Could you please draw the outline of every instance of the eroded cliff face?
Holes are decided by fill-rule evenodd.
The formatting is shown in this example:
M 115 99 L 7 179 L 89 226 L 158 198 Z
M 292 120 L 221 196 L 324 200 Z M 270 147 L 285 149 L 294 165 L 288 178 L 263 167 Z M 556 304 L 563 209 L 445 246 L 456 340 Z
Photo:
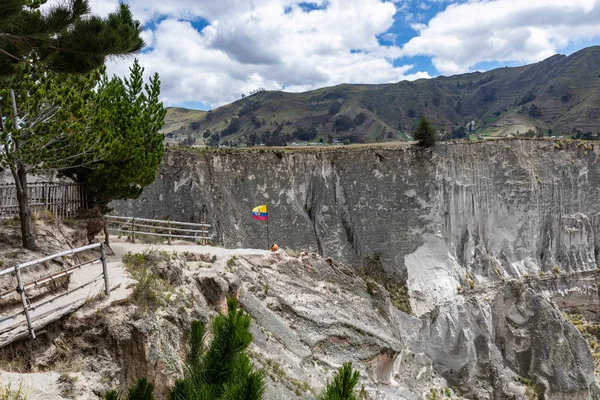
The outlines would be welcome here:
M 531 399 L 543 393 L 546 399 L 581 399 L 598 398 L 599 391 L 593 372 L 593 362 L 585 340 L 548 300 L 536 293 L 534 283 L 550 286 L 560 283 L 555 277 L 539 282 L 509 281 L 497 289 L 468 290 L 418 318 L 395 309 L 387 291 L 379 284 L 363 280 L 355 269 L 314 254 L 293 257 L 280 250 L 275 253 L 240 250 L 234 258 L 231 250 L 203 247 L 210 253 L 172 252 L 150 248 L 128 259 L 143 260 L 145 271 L 157 280 L 172 285 L 168 298 L 152 307 L 134 295 L 127 299 L 96 298 L 73 314 L 44 329 L 35 341 L 17 342 L 0 349 L 0 366 L 13 372 L 2 371 L 1 381 L 25 382 L 32 400 L 74 398 L 95 400 L 110 388 L 125 389 L 143 375 L 154 384 L 157 399 L 166 399 L 170 387 L 183 372 L 182 356 L 185 352 L 185 334 L 192 319 L 208 320 L 226 307 L 226 297 L 235 296 L 253 319 L 251 328 L 254 338 L 249 354 L 255 364 L 266 371 L 266 400 L 314 400 L 337 367 L 350 360 L 361 375 L 360 384 L 369 400 L 476 399 Z M 119 243 L 112 243 L 120 253 L 125 249 Z
M 596 269 L 600 236 L 600 204 L 597 200 L 600 188 L 598 149 L 584 143 L 556 143 L 551 141 L 506 140 L 480 143 L 438 145 L 433 151 L 404 146 L 359 149 L 339 148 L 328 151 L 306 151 L 258 150 L 239 152 L 168 151 L 157 179 L 137 201 L 113 203 L 119 213 L 143 217 L 166 217 L 186 221 L 200 221 L 204 211 L 218 242 L 227 247 L 267 247 L 265 223 L 250 219 L 250 209 L 265 202 L 269 205 L 270 240 L 283 248 L 308 249 L 355 266 L 365 265 L 365 261 L 377 254 L 388 278 L 408 283 L 413 311 L 419 316 L 454 296 L 458 286 L 485 285 L 502 279 L 550 273 L 557 268 L 563 273 Z

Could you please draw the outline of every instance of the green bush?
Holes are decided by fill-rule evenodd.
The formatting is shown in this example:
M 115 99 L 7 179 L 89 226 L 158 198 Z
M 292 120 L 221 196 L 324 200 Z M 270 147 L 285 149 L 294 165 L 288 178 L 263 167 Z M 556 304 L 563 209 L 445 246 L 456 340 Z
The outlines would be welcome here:
M 207 348 L 204 343 L 206 332 L 204 324 L 199 321 L 193 321 L 189 337 L 184 378 L 177 381 L 169 396 L 169 400 L 261 400 L 264 393 L 264 370 L 254 370 L 246 351 L 253 339 L 250 329 L 251 317 L 238 307 L 236 299 L 228 299 L 228 314 L 216 316 L 212 322 L 211 330 L 213 339 Z
M 127 397 L 120 395 L 117 391 L 113 390 L 105 393 L 103 397 L 104 400 L 155 400 L 153 393 L 154 387 L 144 378 L 140 378 L 133 387 L 129 388 Z
M 360 376 L 359 372 L 353 370 L 351 361 L 343 364 L 338 370 L 332 381 L 328 382 L 324 390 L 318 398 L 318 400 L 359 400 L 358 394 L 356 394 L 355 389 L 358 383 Z
M 133 290 L 131 298 L 131 302 L 138 306 L 139 310 L 143 312 L 150 311 L 155 311 L 160 307 L 169 303 L 173 288 L 169 283 L 158 276 L 151 270 L 151 264 L 170 256 L 167 254 L 162 254 L 162 252 L 149 252 L 141 254 L 133 254 L 129 253 L 122 257 L 125 268 L 137 282 Z

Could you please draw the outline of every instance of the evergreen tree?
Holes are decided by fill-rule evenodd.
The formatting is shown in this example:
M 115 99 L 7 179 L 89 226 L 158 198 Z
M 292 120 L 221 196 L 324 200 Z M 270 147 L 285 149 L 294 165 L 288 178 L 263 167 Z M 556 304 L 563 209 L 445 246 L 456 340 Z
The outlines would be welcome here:
M 251 317 L 239 308 L 236 299 L 228 299 L 228 314 L 215 317 L 211 327 L 213 339 L 208 347 L 204 347 L 205 326 L 199 321 L 194 321 L 191 330 L 184 378 L 177 381 L 169 397 L 172 400 L 261 400 L 264 392 L 264 372 L 254 370 L 249 358 L 245 352 L 253 338 L 249 330 L 251 322 Z
M 351 361 L 343 364 L 338 370 L 333 379 L 333 381 L 328 382 L 325 388 L 317 400 L 359 400 L 359 396 L 355 393 L 355 389 L 358 383 L 360 376 L 359 372 L 353 370 Z
M 16 184 L 23 246 L 34 251 L 37 245 L 32 226 L 27 191 L 27 175 L 33 172 L 58 171 L 83 183 L 92 202 L 104 206 L 112 199 L 137 197 L 145 186 L 153 181 L 164 151 L 162 134 L 158 132 L 164 121 L 165 110 L 158 98 L 160 91 L 160 82 L 156 74 L 148 84 L 143 86 L 143 69 L 135 61 L 129 79 L 114 78 L 110 80 L 99 71 L 77 75 L 64 75 L 42 70 L 40 65 L 21 65 L 21 72 L 5 79 L 10 90 L 0 90 L 0 166 L 11 171 Z
M 116 390 L 110 390 L 103 395 L 103 400 L 121 400 L 121 397 Z
M 37 245 L 32 226 L 27 191 L 27 178 L 29 173 L 47 170 L 59 170 L 72 166 L 75 162 L 85 163 L 92 159 L 98 152 L 101 146 L 99 132 L 90 128 L 89 120 L 93 114 L 94 90 L 100 80 L 100 73 L 95 71 L 85 75 L 68 75 L 64 76 L 42 70 L 39 65 L 22 65 L 19 73 L 4 79 L 6 89 L 0 88 L 0 166 L 11 171 L 16 185 L 23 246 L 36 251 Z
M 127 5 L 121 3 L 117 11 L 104 18 L 91 15 L 88 0 L 72 0 L 57 3 L 46 12 L 41 12 L 40 7 L 47 0 L 2 0 L 0 11 L 0 76 L 19 72 L 19 66 L 23 64 L 40 63 L 50 71 L 73 73 L 89 72 L 103 65 L 107 57 L 126 55 L 141 50 L 144 44 L 140 36 L 142 28 L 139 22 L 134 20 Z
M 153 390 L 154 386 L 147 382 L 146 378 L 142 378 L 137 381 L 135 386 L 129 389 L 128 396 L 128 400 L 154 400 Z
M 415 130 L 413 135 L 414 139 L 418 141 L 418 145 L 425 147 L 430 147 L 434 146 L 437 139 L 435 129 L 428 120 L 427 121 L 423 114 Z
M 153 182 L 164 152 L 163 135 L 158 131 L 163 127 L 166 111 L 159 99 L 160 89 L 160 81 L 157 73 L 152 77 L 149 83 L 144 85 L 143 76 L 144 70 L 135 59 L 128 79 L 115 78 L 109 79 L 104 75 L 97 93 L 96 113 L 93 122 L 95 129 L 101 133 L 104 150 L 102 156 L 96 158 L 96 162 L 86 163 L 65 171 L 65 175 L 69 176 L 84 184 L 85 191 L 90 202 L 103 208 L 112 200 L 119 199 L 137 198 L 141 194 L 144 187 Z
M 147 381 L 146 378 L 140 378 L 133 387 L 129 388 L 127 397 L 121 396 L 117 391 L 113 390 L 106 392 L 103 396 L 103 400 L 153 400 L 155 399 L 153 394 L 154 386 Z

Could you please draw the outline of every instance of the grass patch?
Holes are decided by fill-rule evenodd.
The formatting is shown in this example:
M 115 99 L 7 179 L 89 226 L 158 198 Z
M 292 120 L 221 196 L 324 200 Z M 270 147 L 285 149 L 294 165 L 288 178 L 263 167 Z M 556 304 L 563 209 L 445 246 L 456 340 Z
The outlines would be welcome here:
M 600 375 L 600 324 L 593 321 L 587 321 L 579 309 L 575 309 L 570 311 L 566 311 L 562 313 L 565 318 L 573 324 L 575 328 L 579 331 L 588 344 L 594 360 L 596 375 Z
M 159 236 L 151 235 L 145 235 L 142 233 L 136 232 L 136 240 L 142 243 L 147 244 L 161 244 L 167 240 L 167 238 Z M 155 231 L 157 230 L 153 230 L 153 232 Z
M 165 251 L 161 252 L 151 250 L 150 252 L 132 254 L 128 253 L 123 258 L 123 263 L 126 269 L 137 282 L 133 290 L 131 298 L 131 302 L 137 306 L 142 312 L 151 311 L 155 311 L 162 306 L 170 304 L 174 288 L 166 281 L 157 276 L 152 269 L 152 265 L 160 261 L 160 258 L 166 257 L 170 258 L 171 254 Z
M 525 395 L 528 400 L 533 400 L 544 399 L 544 392 L 542 388 L 535 382 L 530 379 L 519 376 L 519 380 L 522 384 L 526 386 L 526 390 Z
M 0 400 L 26 400 L 28 396 L 27 392 L 24 388 L 22 380 L 15 388 L 10 382 L 6 385 L 0 384 Z
M 231 268 L 234 264 L 235 266 L 235 260 L 236 262 L 237 258 L 236 256 L 232 256 L 227 262 L 227 266 Z
M 2 219 L 0 221 L 0 226 L 9 227 L 9 226 L 14 227 L 20 225 L 20 220 L 18 215 L 17 215 L 10 218 Z
M 309 383 L 296 379 L 288 375 L 285 370 L 277 361 L 263 357 L 261 354 L 249 350 L 249 356 L 258 361 L 263 365 L 266 373 L 272 380 L 276 382 L 280 381 L 288 383 L 288 388 L 292 390 L 299 397 L 305 394 L 312 394 L 313 396 L 317 396 L 317 392 L 311 387 Z
M 392 304 L 398 309 L 408 314 L 413 315 L 408 288 L 405 282 L 398 282 L 386 276 L 381 261 L 379 253 L 376 253 L 371 256 L 365 257 L 363 267 L 358 272 L 359 276 L 366 282 L 367 289 L 372 295 L 375 294 L 376 284 L 377 283 L 384 287 L 389 293 Z
M 35 209 L 31 210 L 31 218 L 32 222 L 41 221 L 47 221 L 52 223 L 56 223 L 57 219 L 56 217 L 53 213 L 46 209 Z
M 294 257 L 299 257 L 300 253 L 299 251 L 291 249 L 285 249 L 286 252 L 289 256 Z

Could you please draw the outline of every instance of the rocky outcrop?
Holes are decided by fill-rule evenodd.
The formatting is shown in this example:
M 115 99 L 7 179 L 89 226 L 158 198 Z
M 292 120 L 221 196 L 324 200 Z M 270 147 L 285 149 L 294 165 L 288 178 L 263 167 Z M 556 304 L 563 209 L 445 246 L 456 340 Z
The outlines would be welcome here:
M 252 331 L 254 338 L 250 353 L 252 360 L 267 373 L 266 400 L 314 399 L 337 367 L 350 360 L 361 373 L 360 385 L 371 399 L 398 399 L 419 400 L 435 393 L 458 398 L 488 399 L 525 398 L 532 393 L 543 393 L 547 399 L 578 399 L 599 398 L 600 390 L 594 376 L 592 357 L 584 339 L 550 302 L 530 286 L 518 280 L 509 280 L 494 287 L 467 289 L 417 318 L 395 308 L 386 289 L 374 282 L 363 280 L 353 268 L 314 254 L 292 258 L 283 251 L 262 255 L 239 255 L 209 263 L 185 260 L 212 259 L 205 256 L 150 250 L 141 255 L 127 255 L 128 263 L 144 261 L 144 291 L 148 291 L 148 276 L 172 286 L 165 294 L 149 292 L 159 304 L 151 308 L 134 293 L 130 299 L 116 304 L 91 302 L 68 318 L 46 328 L 35 341 L 18 343 L 0 349 L 0 363 L 7 365 L 18 357 L 20 371 L 59 371 L 62 377 L 77 377 L 73 391 L 79 399 L 91 399 L 114 386 L 125 387 L 144 375 L 154 383 L 158 398 L 163 398 L 182 371 L 185 335 L 191 319 L 207 320 L 222 309 L 225 297 L 235 296 L 253 319 Z M 33 398 L 56 399 L 63 398 L 36 388 Z M 14 376 L 14 380 L 30 379 L 30 375 Z M 548 280 L 539 285 L 553 286 Z
M 217 242 L 227 247 L 267 247 L 264 223 L 250 219 L 251 208 L 264 202 L 269 205 L 269 234 L 282 248 L 307 249 L 354 266 L 365 265 L 365 260 L 377 255 L 388 277 L 408 282 L 414 312 L 420 315 L 451 296 L 459 285 L 482 284 L 530 274 L 550 273 L 556 267 L 565 272 L 595 270 L 600 244 L 600 204 L 596 201 L 600 188 L 600 166 L 597 162 L 598 149 L 587 143 L 528 140 L 503 140 L 479 143 L 441 144 L 431 151 L 409 146 L 358 148 L 337 148 L 319 151 L 287 150 L 212 151 L 176 150 L 167 152 L 156 181 L 136 201 L 112 203 L 121 214 L 199 222 L 205 214 Z
M 544 393 L 547 398 L 598 398 L 599 393 L 590 352 L 579 332 L 559 313 L 554 301 L 571 305 L 585 298 L 597 303 L 598 287 L 584 277 L 595 276 L 600 238 L 600 221 L 598 149 L 586 142 L 515 140 L 439 145 L 431 151 L 409 146 L 334 149 L 317 151 L 252 150 L 243 152 L 178 150 L 167 153 L 157 181 L 135 202 L 113 204 L 121 214 L 198 221 L 204 216 L 212 224 L 215 240 L 227 247 L 266 247 L 265 225 L 249 218 L 252 207 L 266 202 L 269 206 L 271 236 L 281 248 L 306 249 L 348 266 L 346 271 L 318 264 L 319 275 L 307 283 L 314 266 L 304 264 L 302 273 L 277 263 L 277 280 L 270 280 L 263 267 L 246 268 L 259 274 L 253 277 L 240 270 L 241 280 L 256 288 L 240 298 L 245 306 L 269 333 L 264 340 L 274 337 L 295 366 L 315 358 L 335 366 L 345 357 L 371 366 L 367 369 L 376 398 L 415 398 L 410 395 L 450 386 L 469 398 L 494 399 L 517 398 Z M 394 283 L 407 285 L 413 317 L 401 312 L 389 298 Z M 366 290 L 357 288 L 363 280 L 352 275 L 370 276 Z M 427 385 L 423 379 L 444 379 Z M 269 294 L 283 284 L 277 296 Z

